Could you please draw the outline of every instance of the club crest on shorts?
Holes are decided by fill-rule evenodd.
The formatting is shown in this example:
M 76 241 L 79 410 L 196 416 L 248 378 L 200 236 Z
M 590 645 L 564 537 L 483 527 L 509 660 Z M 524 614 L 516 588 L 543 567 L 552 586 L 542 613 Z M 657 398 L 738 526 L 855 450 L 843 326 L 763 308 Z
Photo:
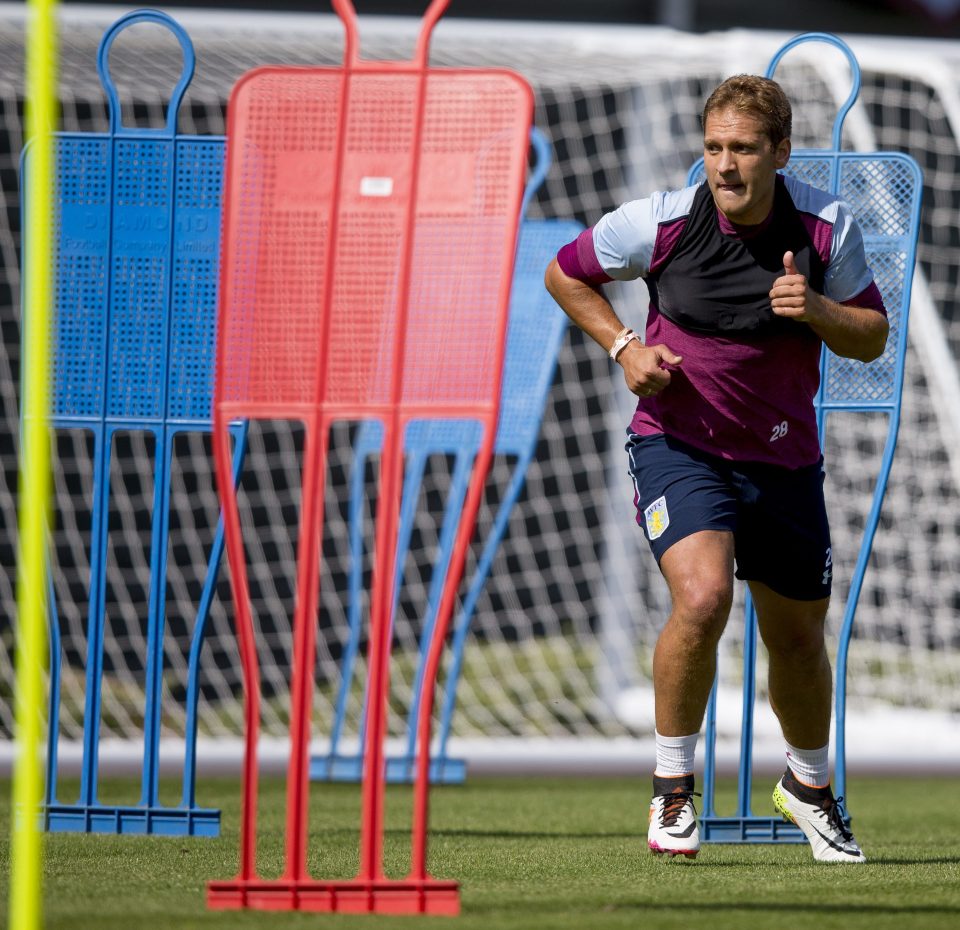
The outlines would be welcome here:
M 644 510 L 644 517 L 647 534 L 650 541 L 656 540 L 665 532 L 669 525 L 669 516 L 665 496 L 661 496 Z

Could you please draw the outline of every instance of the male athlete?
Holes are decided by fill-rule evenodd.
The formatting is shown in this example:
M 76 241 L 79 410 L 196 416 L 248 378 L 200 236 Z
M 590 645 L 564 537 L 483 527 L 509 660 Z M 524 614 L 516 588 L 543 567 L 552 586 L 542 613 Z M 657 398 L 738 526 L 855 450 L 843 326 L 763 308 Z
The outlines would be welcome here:
M 786 743 L 787 768 L 773 793 L 776 808 L 803 830 L 818 861 L 859 863 L 866 861 L 829 786 L 828 757 L 832 678 L 823 635 L 832 579 L 831 545 L 823 494 L 823 468 L 813 404 L 823 342 L 837 355 L 869 362 L 882 354 L 889 329 L 882 300 L 866 262 L 862 238 L 848 207 L 834 196 L 779 174 L 791 155 L 791 107 L 778 83 L 764 78 L 740 75 L 726 80 L 708 98 L 703 111 L 705 184 L 626 203 L 562 248 L 546 272 L 546 286 L 570 318 L 621 365 L 628 388 L 640 398 L 628 432 L 627 448 L 638 516 L 671 593 L 672 611 L 658 639 L 653 661 L 657 755 L 648 839 L 652 852 L 696 857 L 700 843 L 693 800 L 695 749 L 715 671 L 717 645 L 731 608 L 734 573 L 749 584 L 769 658 L 769 695 Z M 600 288 L 606 281 L 645 278 L 651 298 L 644 340 L 623 325 Z

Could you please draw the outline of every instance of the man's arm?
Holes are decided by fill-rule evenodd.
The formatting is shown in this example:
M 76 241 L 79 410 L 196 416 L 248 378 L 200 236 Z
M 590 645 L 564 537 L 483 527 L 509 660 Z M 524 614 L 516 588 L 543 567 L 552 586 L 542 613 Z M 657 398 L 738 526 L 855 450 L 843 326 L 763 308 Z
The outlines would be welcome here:
M 838 303 L 813 291 L 805 278 L 796 268 L 793 252 L 784 254 L 784 275 L 776 279 L 770 292 L 772 309 L 776 315 L 807 323 L 835 355 L 867 362 L 874 360 L 883 354 L 890 326 L 885 316 L 873 308 L 850 306 Z
M 609 353 L 617 335 L 624 327 L 600 288 L 568 276 L 553 259 L 547 269 L 545 275 L 545 286 L 558 304 L 576 325 Z M 663 362 L 676 366 L 683 360 L 665 346 L 649 347 L 634 339 L 618 354 L 617 361 L 623 369 L 626 384 L 631 391 L 639 396 L 648 396 L 659 393 L 670 383 L 670 372 L 660 367 Z

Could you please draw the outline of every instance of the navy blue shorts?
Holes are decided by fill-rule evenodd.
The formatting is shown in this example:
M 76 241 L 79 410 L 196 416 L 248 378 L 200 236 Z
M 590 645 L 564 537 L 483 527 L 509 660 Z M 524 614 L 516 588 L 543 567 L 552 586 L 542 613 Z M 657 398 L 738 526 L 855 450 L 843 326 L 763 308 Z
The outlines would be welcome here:
M 822 461 L 794 470 L 763 463 L 736 463 L 711 455 L 670 437 L 660 435 L 641 437 L 628 432 L 629 471 L 634 483 L 638 525 L 642 526 L 658 563 L 666 550 L 680 539 L 702 530 L 731 531 L 734 536 L 737 579 L 762 582 L 781 595 L 796 600 L 816 600 L 830 596 L 832 579 L 832 551 L 823 490 L 824 475 Z

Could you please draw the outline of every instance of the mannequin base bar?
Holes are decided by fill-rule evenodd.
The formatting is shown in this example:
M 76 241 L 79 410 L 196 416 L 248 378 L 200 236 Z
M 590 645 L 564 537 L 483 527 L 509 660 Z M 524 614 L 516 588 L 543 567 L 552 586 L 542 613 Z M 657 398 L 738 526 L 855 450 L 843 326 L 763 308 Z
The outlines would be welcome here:
M 423 879 L 355 879 L 342 880 L 236 879 L 208 883 L 207 904 L 210 909 L 242 909 L 350 913 L 418 914 L 452 916 L 460 914 L 459 883 L 453 880 Z

